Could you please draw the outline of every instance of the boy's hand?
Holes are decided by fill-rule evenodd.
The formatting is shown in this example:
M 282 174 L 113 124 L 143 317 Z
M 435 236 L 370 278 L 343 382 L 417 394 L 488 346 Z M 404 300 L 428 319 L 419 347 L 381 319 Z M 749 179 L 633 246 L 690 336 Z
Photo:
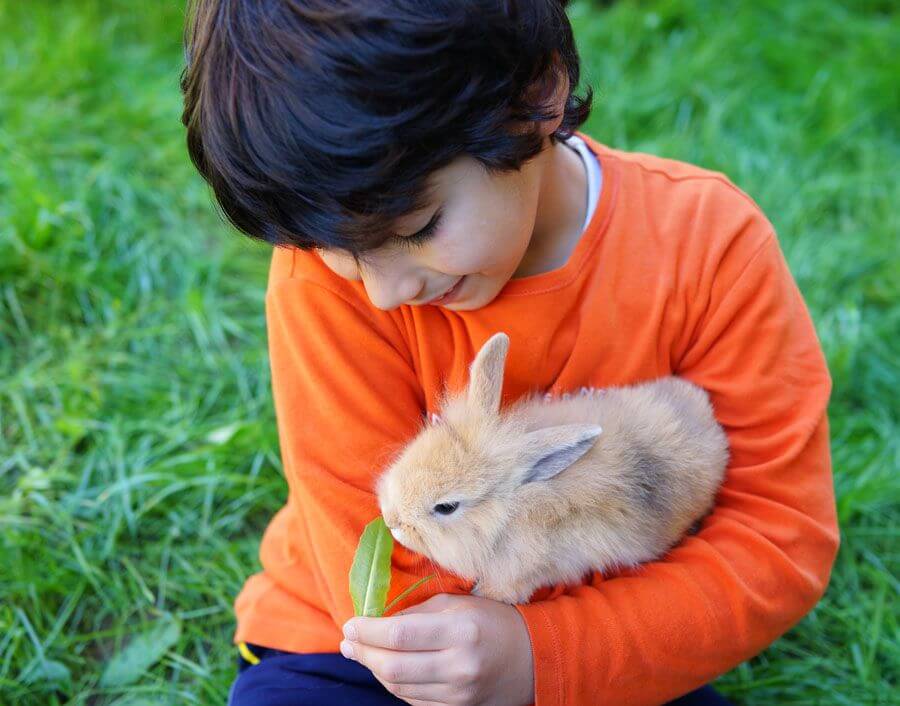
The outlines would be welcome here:
M 513 606 L 488 599 L 469 595 L 438 594 L 422 603 L 389 617 L 354 617 L 344 625 L 345 640 L 341 644 L 341 652 L 368 667 L 389 692 L 415 706 L 446 704 L 490 706 L 524 706 L 534 702 L 533 661 L 530 639 L 524 621 Z

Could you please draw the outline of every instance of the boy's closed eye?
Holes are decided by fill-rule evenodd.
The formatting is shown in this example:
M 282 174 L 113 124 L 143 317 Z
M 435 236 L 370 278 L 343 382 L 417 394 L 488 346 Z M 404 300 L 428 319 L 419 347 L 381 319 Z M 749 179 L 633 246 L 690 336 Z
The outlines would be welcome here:
M 443 213 L 443 208 L 438 208 L 434 215 L 424 227 L 414 233 L 407 235 L 394 235 L 393 239 L 401 245 L 405 247 L 412 247 L 422 244 L 435 234 L 440 224 Z

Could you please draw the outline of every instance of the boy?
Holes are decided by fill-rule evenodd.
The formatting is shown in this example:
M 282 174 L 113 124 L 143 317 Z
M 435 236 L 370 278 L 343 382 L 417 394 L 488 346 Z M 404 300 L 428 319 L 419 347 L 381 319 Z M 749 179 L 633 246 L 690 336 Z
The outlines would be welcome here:
M 562 0 L 442 0 L 198 0 L 187 25 L 188 64 L 182 78 L 189 151 L 230 221 L 246 234 L 275 244 L 266 299 L 273 391 L 289 497 L 261 540 L 262 572 L 250 577 L 235 602 L 241 670 L 231 693 L 231 704 L 659 704 L 683 696 L 762 650 L 810 610 L 825 590 L 838 544 L 826 416 L 831 381 L 808 312 L 783 259 L 772 225 L 752 200 L 722 174 L 673 160 L 608 148 L 576 129 L 588 118 L 592 93 L 578 99 L 579 60 Z M 470 583 L 445 571 L 404 600 L 402 615 L 353 619 L 347 574 L 363 526 L 378 514 L 372 480 L 436 409 L 442 387 L 462 388 L 474 353 L 500 329 L 510 335 L 503 403 L 536 389 L 555 395 L 678 374 L 706 388 L 729 438 L 732 457 L 725 482 L 701 528 L 656 563 L 537 591 L 526 605 L 509 606 L 469 595 Z M 400 545 L 393 554 L 391 594 L 395 595 L 433 568 Z M 678 703 L 715 703 L 712 689 L 699 689 Z

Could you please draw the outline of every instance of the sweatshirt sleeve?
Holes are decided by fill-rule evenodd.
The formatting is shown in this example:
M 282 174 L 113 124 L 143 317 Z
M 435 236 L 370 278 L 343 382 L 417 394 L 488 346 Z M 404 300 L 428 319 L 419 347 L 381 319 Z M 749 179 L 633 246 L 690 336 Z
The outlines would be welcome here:
M 749 246 L 745 243 L 728 251 L 702 299 L 690 339 L 676 358 L 675 372 L 709 391 L 716 415 L 729 437 L 731 460 L 714 506 L 696 535 L 689 535 L 663 558 L 606 578 L 594 573 L 588 583 L 570 587 L 553 599 L 518 606 L 532 641 L 537 706 L 588 704 L 659 705 L 709 682 L 764 649 L 808 613 L 824 593 L 839 544 L 826 412 L 832 383 L 807 309 L 773 233 L 769 231 Z
M 277 576 L 278 567 L 291 563 L 290 552 L 300 552 L 309 571 L 309 587 L 294 587 L 299 591 L 314 591 L 337 627 L 354 615 L 347 576 L 364 526 L 380 514 L 372 483 L 398 450 L 414 436 L 422 420 L 424 398 L 409 350 L 400 328 L 388 312 L 369 310 L 353 299 L 353 292 L 340 291 L 310 280 L 287 278 L 271 284 L 265 299 L 273 392 L 284 471 L 289 491 L 288 501 L 305 532 L 293 532 L 293 541 L 266 542 L 261 559 L 266 570 Z M 415 580 L 414 555 L 396 544 L 389 599 Z M 336 627 L 332 650 L 337 651 L 340 632 Z M 427 593 L 425 585 L 417 596 Z

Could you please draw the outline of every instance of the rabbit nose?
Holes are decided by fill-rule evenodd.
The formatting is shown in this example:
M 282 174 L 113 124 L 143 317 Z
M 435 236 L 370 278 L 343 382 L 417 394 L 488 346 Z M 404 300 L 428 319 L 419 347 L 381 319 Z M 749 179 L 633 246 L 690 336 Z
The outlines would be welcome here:
M 403 544 L 407 541 L 400 526 L 400 523 L 395 513 L 385 513 L 383 516 L 385 523 L 394 539 Z

